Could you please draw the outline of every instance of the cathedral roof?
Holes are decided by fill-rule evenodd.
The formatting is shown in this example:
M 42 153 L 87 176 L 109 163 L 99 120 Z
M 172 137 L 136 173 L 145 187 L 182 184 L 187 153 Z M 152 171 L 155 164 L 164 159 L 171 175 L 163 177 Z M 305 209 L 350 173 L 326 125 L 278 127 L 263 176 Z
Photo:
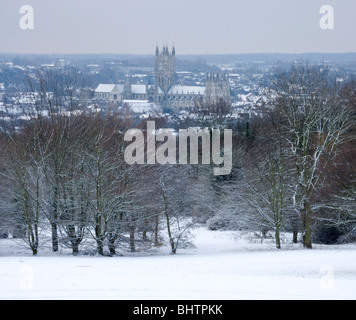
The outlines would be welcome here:
M 146 85 L 132 85 L 132 93 L 137 94 L 146 94 Z
M 114 90 L 115 86 L 115 84 L 99 84 L 99 85 L 95 91 L 95 92 L 106 93 L 110 93 Z
M 106 93 L 112 93 L 115 88 L 116 87 L 119 92 L 122 93 L 124 92 L 124 85 L 122 84 L 98 84 L 100 85 L 96 88 L 95 92 Z M 131 92 L 134 94 L 146 94 L 146 85 L 143 85 L 139 84 L 137 85 L 131 85 Z
M 175 85 L 170 89 L 168 93 L 171 94 L 182 94 L 187 95 L 192 94 L 199 95 L 204 95 L 205 93 L 205 87 L 197 86 L 187 86 Z

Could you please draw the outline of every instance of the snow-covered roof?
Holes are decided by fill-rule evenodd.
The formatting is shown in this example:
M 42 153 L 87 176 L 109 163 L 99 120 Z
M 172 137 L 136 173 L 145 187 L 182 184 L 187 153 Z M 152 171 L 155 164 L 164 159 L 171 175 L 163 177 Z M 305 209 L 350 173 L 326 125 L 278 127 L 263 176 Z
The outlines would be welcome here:
M 189 95 L 193 94 L 198 95 L 204 95 L 205 93 L 205 87 L 199 86 L 189 86 L 175 85 L 170 89 L 168 93 L 170 94 L 185 95 Z M 120 93 L 124 93 L 124 85 L 122 84 L 99 84 L 99 85 L 95 91 L 95 92 L 106 93 L 111 93 L 114 89 L 116 85 L 116 87 Z M 147 89 L 146 85 L 138 84 L 133 84 L 135 85 L 131 85 L 131 90 L 133 94 L 145 94 L 147 93 L 146 89 Z M 163 93 L 163 92 L 159 86 L 158 89 L 158 93 Z
M 116 87 L 120 93 L 123 93 L 124 91 L 124 85 L 122 84 L 99 84 L 99 85 L 95 91 L 95 92 L 106 93 L 111 93 L 114 89 L 116 85 Z M 146 94 L 146 85 L 142 85 L 138 84 L 140 85 L 131 85 L 131 89 L 133 94 Z
M 169 94 L 182 94 L 186 95 L 190 94 L 203 95 L 205 94 L 205 87 L 195 86 L 187 86 L 175 85 L 177 86 L 173 86 L 169 91 Z
M 159 111 L 158 108 L 158 106 L 153 103 L 151 103 L 146 100 L 139 101 L 137 100 L 124 100 L 123 103 L 129 106 L 132 112 L 136 113 L 137 114 L 150 113 Z
M 95 91 L 95 92 L 106 93 L 110 93 L 114 90 L 115 86 L 115 84 L 99 84 L 96 90 Z
M 151 110 L 152 104 L 147 101 L 128 100 L 123 100 L 124 104 L 128 105 L 133 112 L 138 113 L 142 113 L 147 112 Z
M 146 94 L 146 85 L 132 85 L 132 88 L 131 89 L 133 94 Z

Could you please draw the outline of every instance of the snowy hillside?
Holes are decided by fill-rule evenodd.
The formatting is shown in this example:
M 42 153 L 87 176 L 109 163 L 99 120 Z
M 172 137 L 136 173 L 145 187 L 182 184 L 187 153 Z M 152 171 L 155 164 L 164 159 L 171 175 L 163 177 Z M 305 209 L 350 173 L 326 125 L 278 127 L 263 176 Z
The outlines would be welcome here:
M 19 246 L 11 239 L 0 240 L 0 299 L 129 299 L 136 300 L 147 299 L 154 300 L 209 299 L 213 300 L 258 299 L 356 299 L 356 245 L 328 246 L 315 246 L 313 250 L 307 250 L 298 245 L 289 244 L 286 238 L 283 250 L 276 250 L 272 241 L 261 242 L 256 238 L 233 232 L 211 232 L 202 226 L 194 230 L 196 249 L 180 250 L 176 256 L 169 255 L 166 247 L 151 256 L 140 255 L 119 257 L 79 256 L 75 257 L 65 254 L 43 253 L 36 257 L 32 257 L 27 249 Z

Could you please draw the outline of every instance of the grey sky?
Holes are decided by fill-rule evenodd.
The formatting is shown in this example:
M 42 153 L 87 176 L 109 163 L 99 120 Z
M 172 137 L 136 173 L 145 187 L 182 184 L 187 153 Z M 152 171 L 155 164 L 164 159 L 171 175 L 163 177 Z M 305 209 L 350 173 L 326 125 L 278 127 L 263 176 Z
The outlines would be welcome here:
M 285 52 L 289 53 L 312 52 L 356 52 L 355 32 L 356 28 L 356 0 L 196 0 L 102 0 L 98 1 L 82 0 L 0 0 L 0 52 L 27 53 L 119 53 L 152 54 L 157 43 L 161 46 L 166 41 L 170 47 L 174 41 L 178 54 L 249 53 Z M 319 12 L 321 5 L 333 5 L 335 12 L 335 30 L 321 30 L 319 23 L 321 16 Z M 23 30 L 19 27 L 20 7 L 25 4 L 33 6 L 35 14 L 34 20 L 35 30 Z

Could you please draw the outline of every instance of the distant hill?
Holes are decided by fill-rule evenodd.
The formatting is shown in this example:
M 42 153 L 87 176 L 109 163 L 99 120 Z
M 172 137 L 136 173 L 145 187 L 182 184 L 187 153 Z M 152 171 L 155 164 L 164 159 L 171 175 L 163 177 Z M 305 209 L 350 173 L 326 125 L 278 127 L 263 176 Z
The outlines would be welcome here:
M 181 55 L 177 54 L 177 58 L 182 61 L 205 62 L 208 64 L 223 64 L 241 62 L 264 62 L 268 64 L 274 64 L 279 61 L 284 62 L 299 60 L 318 62 L 330 62 L 335 63 L 356 62 L 356 52 L 354 53 L 304 53 L 298 54 L 276 53 L 262 53 L 240 54 L 225 54 L 211 55 L 207 54 Z M 154 66 L 154 55 L 113 54 L 43 54 L 39 55 L 31 54 L 0 53 L 0 61 L 9 61 L 18 60 L 15 62 L 30 64 L 28 63 L 39 64 L 48 63 L 55 60 L 62 59 L 68 60 L 76 64 L 86 64 L 110 61 L 128 61 L 131 65 L 144 66 Z

